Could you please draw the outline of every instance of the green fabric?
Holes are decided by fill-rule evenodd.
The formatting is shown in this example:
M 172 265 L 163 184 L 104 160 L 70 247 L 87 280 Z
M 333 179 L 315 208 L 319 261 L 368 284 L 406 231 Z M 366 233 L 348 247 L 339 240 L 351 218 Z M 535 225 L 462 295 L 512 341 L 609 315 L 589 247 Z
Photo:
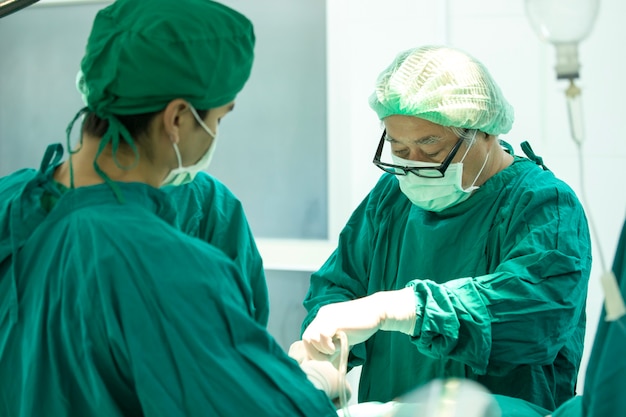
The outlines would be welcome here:
M 0 415 L 14 417 L 47 416 L 64 417 L 107 416 L 337 416 L 334 407 L 323 393 L 313 387 L 298 366 L 255 319 L 252 292 L 232 261 L 217 248 L 175 229 L 176 215 L 170 196 L 159 190 L 140 183 L 118 183 L 126 198 L 126 204 L 120 204 L 106 184 L 79 188 L 65 192 L 48 214 L 41 207 L 41 194 L 53 191 L 50 169 L 46 175 L 24 170 L 0 179 L 0 386 Z M 18 305 L 17 321 L 11 320 L 12 286 L 17 285 Z
M 440 125 L 479 130 L 495 136 L 510 131 L 514 118 L 514 109 L 507 101 L 485 66 L 467 53 L 451 47 L 430 45 L 411 49 L 399 53 L 393 61 L 378 77 L 375 88 L 369 99 L 370 106 L 381 120 L 391 115 L 404 115 L 418 117 Z
M 556 410 L 551 415 L 551 417 L 579 417 L 583 416 L 582 406 L 583 406 L 583 396 L 576 396 L 562 405 Z M 603 417 L 620 416 L 624 414 L 602 414 Z M 517 417 L 515 416 L 510 416 L 504 413 L 502 417 Z M 529 415 L 527 416 L 519 416 L 522 417 L 534 417 L 534 415 Z
M 312 275 L 309 292 L 304 302 L 308 314 L 303 324 L 303 329 L 310 323 L 321 305 L 357 298 L 381 291 L 413 286 L 418 300 L 417 321 L 414 340 L 399 332 L 379 332 L 366 342 L 351 349 L 351 366 L 363 363 L 358 401 L 389 401 L 435 378 L 466 377 L 478 381 L 493 393 L 525 399 L 551 411 L 575 394 L 575 383 L 583 349 L 585 326 L 585 305 L 591 258 L 588 226 L 581 204 L 568 186 L 528 159 L 516 157 L 512 165 L 491 178 L 465 202 L 439 213 L 427 212 L 411 204 L 401 192 L 395 175 L 385 174 L 352 215 L 339 237 L 338 247 L 319 271 Z
M 623 392 L 626 385 L 626 315 L 615 321 L 605 321 L 607 311 L 603 308 L 600 318 L 590 358 L 587 367 L 582 404 L 582 415 L 586 417 L 626 416 L 626 397 Z M 616 252 L 612 269 L 620 287 L 622 298 L 626 299 L 626 222 L 623 227 Z
M 226 186 L 213 177 L 201 171 L 195 178 L 193 182 L 184 185 L 160 188 L 172 197 L 177 214 L 177 223 L 180 230 L 191 236 L 196 237 L 217 247 L 225 253 L 240 269 L 242 275 L 251 286 L 254 311 L 253 315 L 259 324 L 266 327 L 269 319 L 269 297 L 262 260 L 250 229 L 241 203 Z
M 219 3 L 206 0 L 117 0 L 111 5 L 101 10 L 95 18 L 81 65 L 83 80 L 78 84 L 89 108 L 101 116 L 112 114 L 136 114 L 162 110 L 170 100 L 177 98 L 187 99 L 196 109 L 205 110 L 223 105 L 233 100 L 248 79 L 252 67 L 255 38 L 251 22 L 243 15 Z
M 501 412 L 501 417 L 545 417 L 549 415 L 550 411 L 520 399 L 516 398 L 498 395 L 493 395 L 500 408 Z M 568 404 L 571 400 L 565 403 Z
M 61 195 L 69 189 L 62 184 L 55 182 L 54 181 L 53 186 L 57 188 L 58 192 L 53 194 L 49 193 L 44 193 L 41 198 L 41 205 L 43 209 L 47 212 L 51 211 L 58 201 Z

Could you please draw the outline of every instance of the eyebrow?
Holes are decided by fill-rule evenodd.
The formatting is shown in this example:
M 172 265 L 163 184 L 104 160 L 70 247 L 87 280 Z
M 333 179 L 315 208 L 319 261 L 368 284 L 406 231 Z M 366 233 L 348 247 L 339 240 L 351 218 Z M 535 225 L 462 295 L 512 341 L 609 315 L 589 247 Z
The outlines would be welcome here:
M 428 135 L 418 139 L 412 140 L 411 141 L 412 144 L 422 145 L 435 143 L 442 140 L 443 138 L 439 136 L 433 135 Z M 391 143 L 402 143 L 397 140 L 390 136 L 391 135 L 386 134 L 385 136 L 385 140 Z

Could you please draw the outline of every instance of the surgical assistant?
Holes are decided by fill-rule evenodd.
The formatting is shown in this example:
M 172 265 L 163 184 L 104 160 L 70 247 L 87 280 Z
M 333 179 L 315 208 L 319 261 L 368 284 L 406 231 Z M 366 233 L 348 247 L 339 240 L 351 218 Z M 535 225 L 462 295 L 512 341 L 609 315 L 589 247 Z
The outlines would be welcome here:
M 183 224 L 197 208 L 175 204 L 176 193 L 161 189 L 190 181 L 211 159 L 220 120 L 231 112 L 236 98 L 251 74 L 255 40 L 252 22 L 233 9 L 209 0 L 118 0 L 96 14 L 82 62 L 78 86 L 87 104 L 69 125 L 82 117 L 81 141 L 65 160 L 60 143 L 47 147 L 39 169 L 23 169 L 0 179 L 0 386 L 0 415 L 16 417 L 38 416 L 73 417 L 96 416 L 337 416 L 328 393 L 316 388 L 302 368 L 283 351 L 265 328 L 266 314 L 244 269 L 218 248 L 205 241 L 203 225 Z M 197 202 L 210 196 L 206 187 Z M 241 232 L 245 228 L 242 221 L 234 227 Z M 219 215 L 199 221 L 218 221 Z
M 308 314 L 302 326 L 302 342 L 311 356 L 334 355 L 332 339 L 337 331 L 344 331 L 352 343 L 351 366 L 363 365 L 359 386 L 359 401 L 390 401 L 436 378 L 461 377 L 477 381 L 494 393 L 523 399 L 551 411 L 575 395 L 575 384 L 582 354 L 585 329 L 585 304 L 591 260 L 590 241 L 585 213 L 573 190 L 541 166 L 541 160 L 529 151 L 533 160 L 517 156 L 497 137 L 511 130 L 514 112 L 484 65 L 463 51 L 445 46 L 426 46 L 404 51 L 380 74 L 369 103 L 385 127 L 373 162 L 386 172 L 353 213 L 339 236 L 338 247 L 323 266 L 311 276 L 309 291 L 304 302 Z M 385 159 L 383 149 L 391 147 L 391 158 Z

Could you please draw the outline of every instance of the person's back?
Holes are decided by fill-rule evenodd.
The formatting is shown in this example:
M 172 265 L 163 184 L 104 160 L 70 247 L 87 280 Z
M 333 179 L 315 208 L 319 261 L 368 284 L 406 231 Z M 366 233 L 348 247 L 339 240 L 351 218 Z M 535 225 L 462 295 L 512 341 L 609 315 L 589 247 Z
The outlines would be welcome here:
M 28 184 L 20 173 L 3 179 L 0 183 L 26 186 L 24 192 L 7 191 L 0 196 L 11 207 L 0 216 L 0 224 L 9 225 L 10 234 L 1 236 L 0 247 L 12 247 L 0 261 L 3 315 L 0 342 L 0 384 L 4 387 L 0 402 L 0 415 L 15 416 L 52 415 L 56 416 L 205 415 L 334 415 L 329 399 L 310 385 L 306 377 L 252 316 L 252 297 L 234 265 L 221 251 L 172 228 L 175 215 L 171 202 L 164 193 L 144 184 L 119 184 L 127 202 L 121 206 L 107 184 L 56 192 L 49 176 L 31 175 Z M 11 283 L 16 285 L 17 299 L 12 299 Z M 54 206 L 47 215 L 44 207 Z

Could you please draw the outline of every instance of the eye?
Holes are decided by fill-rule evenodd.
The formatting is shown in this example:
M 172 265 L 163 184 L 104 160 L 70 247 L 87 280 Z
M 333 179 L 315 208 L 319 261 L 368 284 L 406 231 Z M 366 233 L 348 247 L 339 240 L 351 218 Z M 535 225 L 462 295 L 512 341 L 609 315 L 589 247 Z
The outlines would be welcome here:
M 410 153 L 409 149 L 405 147 L 395 146 L 394 147 L 393 143 L 391 149 L 393 154 L 404 159 L 408 157 Z
M 440 146 L 434 145 L 426 145 L 428 146 L 423 146 L 421 150 L 424 156 L 428 157 L 429 158 L 434 158 L 438 156 L 441 152 L 442 150 Z

